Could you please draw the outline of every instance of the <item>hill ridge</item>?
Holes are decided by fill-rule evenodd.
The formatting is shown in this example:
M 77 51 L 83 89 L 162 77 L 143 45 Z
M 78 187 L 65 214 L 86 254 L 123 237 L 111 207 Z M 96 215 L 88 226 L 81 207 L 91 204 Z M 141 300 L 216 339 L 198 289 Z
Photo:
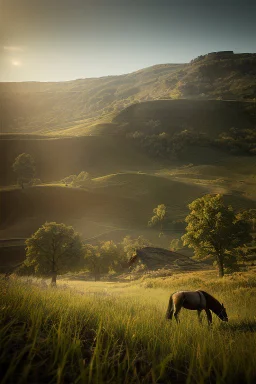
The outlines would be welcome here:
M 234 54 L 230 57 L 220 58 L 210 54 L 185 64 L 159 64 L 127 74 L 107 77 L 72 80 L 67 82 L 45 83 L 36 82 L 28 83 L 0 83 L 0 101 L 2 108 L 2 131 L 6 133 L 11 132 L 42 133 L 48 132 L 63 132 L 67 129 L 77 126 L 79 121 L 85 125 L 96 123 L 110 114 L 115 114 L 132 104 L 145 101 L 159 99 L 215 99 L 220 98 L 226 100 L 253 100 L 256 96 L 256 54 Z

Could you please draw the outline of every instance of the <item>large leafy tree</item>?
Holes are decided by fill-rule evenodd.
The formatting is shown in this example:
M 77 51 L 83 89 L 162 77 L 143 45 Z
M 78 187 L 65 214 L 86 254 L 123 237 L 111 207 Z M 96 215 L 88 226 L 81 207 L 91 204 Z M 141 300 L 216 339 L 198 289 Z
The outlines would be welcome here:
M 224 266 L 234 262 L 235 250 L 239 247 L 251 241 L 250 229 L 250 225 L 247 220 L 242 219 L 236 214 L 231 206 L 225 205 L 222 195 L 206 195 L 201 198 L 198 198 L 189 205 L 190 213 L 186 218 L 187 225 L 186 229 L 187 233 L 182 238 L 183 244 L 194 249 L 195 255 L 198 259 L 208 256 L 214 256 L 217 263 L 220 277 L 224 276 Z
M 26 256 L 25 265 L 34 267 L 35 272 L 42 274 L 51 274 L 52 280 L 52 285 L 56 284 L 57 274 L 78 268 L 81 264 L 84 254 L 84 247 L 79 234 L 75 232 L 72 226 L 67 226 L 64 224 L 58 224 L 54 222 L 47 223 L 47 222 L 39 228 L 31 237 L 26 240 Z
M 29 182 L 34 178 L 36 170 L 34 158 L 29 154 L 23 153 L 19 155 L 18 155 L 13 164 L 12 167 L 17 176 L 17 181 L 19 185 L 23 188 L 24 188 L 24 183 L 28 183 Z

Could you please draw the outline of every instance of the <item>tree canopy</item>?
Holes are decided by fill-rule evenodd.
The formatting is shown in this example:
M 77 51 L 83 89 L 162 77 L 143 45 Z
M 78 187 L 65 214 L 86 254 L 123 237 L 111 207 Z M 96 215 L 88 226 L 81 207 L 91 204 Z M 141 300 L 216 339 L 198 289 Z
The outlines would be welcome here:
M 225 205 L 222 195 L 206 195 L 193 201 L 189 206 L 190 212 L 186 219 L 187 225 L 186 229 L 187 233 L 182 238 L 183 244 L 194 249 L 196 258 L 201 258 L 209 256 L 214 256 L 218 266 L 220 278 L 224 275 L 224 267 L 236 261 L 236 254 L 235 249 L 251 241 L 250 229 L 250 225 L 247 220 L 239 217 L 234 211 L 232 207 Z
M 163 225 L 164 221 L 166 218 L 166 211 L 167 209 L 165 205 L 164 204 L 160 204 L 155 208 L 153 210 L 154 215 L 151 218 L 148 223 L 148 226 L 152 227 L 158 225 L 156 224 L 160 225 L 160 234 L 159 236 L 163 235 Z
M 35 272 L 42 274 L 51 274 L 52 278 L 52 284 L 56 283 L 57 274 L 65 272 L 69 270 L 75 269 L 80 266 L 84 255 L 84 247 L 79 234 L 75 232 L 72 226 L 67 226 L 64 224 L 58 224 L 54 222 L 47 223 L 47 222 L 39 228 L 31 237 L 26 240 L 26 256 L 25 265 L 34 267 Z
M 23 153 L 19 155 L 18 155 L 13 164 L 12 167 L 17 176 L 17 181 L 19 185 L 23 188 L 24 187 L 24 183 L 28 183 L 29 182 L 34 178 L 36 170 L 34 158 L 29 154 Z

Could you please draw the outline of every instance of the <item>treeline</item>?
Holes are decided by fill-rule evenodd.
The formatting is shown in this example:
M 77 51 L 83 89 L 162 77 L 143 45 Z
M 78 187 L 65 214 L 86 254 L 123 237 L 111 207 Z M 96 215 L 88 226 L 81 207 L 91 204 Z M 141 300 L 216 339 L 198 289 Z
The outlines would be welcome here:
M 224 132 L 218 136 L 220 137 L 214 141 L 213 144 L 236 155 L 256 155 L 256 129 L 245 129 L 231 128 L 228 132 Z
M 164 159 L 173 158 L 177 158 L 185 152 L 189 146 L 197 145 L 202 146 L 208 146 L 210 141 L 205 134 L 199 133 L 187 129 L 172 135 L 164 132 L 157 134 L 146 134 L 138 131 L 131 133 L 127 134 L 127 138 L 134 141 L 136 145 L 137 145 L 147 152 L 151 156 Z
M 250 129 L 244 129 L 232 128 L 227 132 L 223 132 L 215 139 L 209 138 L 205 133 L 199 133 L 189 129 L 186 129 L 180 132 L 172 134 L 169 134 L 165 132 L 149 134 L 139 131 L 132 132 L 127 134 L 127 138 L 133 141 L 140 148 L 146 151 L 150 156 L 161 159 L 178 158 L 182 156 L 191 146 L 208 147 L 216 147 L 235 155 L 247 155 L 256 156 L 256 130 Z
M 25 241 L 26 251 L 26 259 L 16 272 L 21 275 L 29 275 L 50 276 L 52 280 L 52 285 L 56 284 L 57 275 L 74 271 L 80 271 L 89 272 L 95 281 L 100 279 L 103 274 L 111 276 L 129 269 L 129 260 L 136 250 L 150 245 L 150 242 L 143 237 L 133 238 L 126 236 L 121 242 L 117 243 L 111 240 L 94 244 L 84 243 L 80 235 L 76 232 L 72 226 L 68 226 L 54 222 L 46 222 L 29 238 Z

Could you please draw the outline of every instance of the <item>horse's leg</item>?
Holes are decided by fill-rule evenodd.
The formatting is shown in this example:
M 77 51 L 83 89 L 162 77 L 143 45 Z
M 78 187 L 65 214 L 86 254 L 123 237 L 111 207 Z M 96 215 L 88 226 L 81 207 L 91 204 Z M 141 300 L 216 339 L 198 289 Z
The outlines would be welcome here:
M 197 310 L 198 319 L 200 324 L 202 323 L 202 320 L 200 316 L 202 311 L 203 310 Z
M 208 325 L 211 325 L 212 323 L 212 316 L 211 311 L 207 308 L 205 309 L 206 313 L 208 322 Z
M 175 319 L 177 323 L 177 325 L 180 321 L 178 315 L 179 317 L 179 313 L 181 310 L 181 306 L 175 306 L 174 315 Z

